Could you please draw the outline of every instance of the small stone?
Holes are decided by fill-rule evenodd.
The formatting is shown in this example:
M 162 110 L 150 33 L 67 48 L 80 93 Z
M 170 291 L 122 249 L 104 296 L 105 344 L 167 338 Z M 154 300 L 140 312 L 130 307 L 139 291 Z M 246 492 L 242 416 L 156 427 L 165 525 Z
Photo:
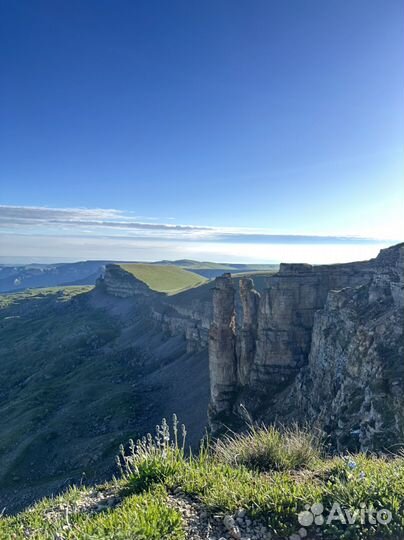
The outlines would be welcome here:
M 223 519 L 223 524 L 228 531 L 235 527 L 235 522 L 234 518 L 230 515 L 225 515 Z
M 239 528 L 236 526 L 235 526 L 228 531 L 231 538 L 235 539 L 236 540 L 241 540 L 241 534 Z
M 290 537 L 289 535 L 289 540 L 301 540 L 301 538 L 299 534 L 294 533 L 294 535 L 293 533 Z
M 240 508 L 237 512 L 237 517 L 240 518 L 244 518 L 246 515 L 246 510 L 242 508 Z
M 300 537 L 301 538 L 305 538 L 307 535 L 307 530 L 303 527 L 299 529 L 298 533 Z

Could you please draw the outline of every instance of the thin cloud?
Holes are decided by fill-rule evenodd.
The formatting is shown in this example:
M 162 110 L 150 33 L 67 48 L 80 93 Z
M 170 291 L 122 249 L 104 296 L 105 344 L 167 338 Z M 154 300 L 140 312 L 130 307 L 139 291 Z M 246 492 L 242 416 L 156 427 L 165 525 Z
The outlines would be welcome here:
M 24 219 L 45 220 L 62 218 L 67 219 L 112 219 L 121 218 L 125 215 L 122 211 L 115 209 L 106 209 L 72 208 L 52 208 L 46 207 L 24 206 L 0 205 L 0 219 L 7 218 L 26 220 Z
M 279 234 L 263 229 L 200 226 L 196 225 L 165 223 L 147 223 L 140 221 L 135 221 L 132 214 L 115 209 L 63 208 L 57 208 L 1 205 L 0 210 L 0 228 L 10 234 L 33 234 L 35 230 L 50 235 L 55 234 L 64 239 L 78 235 L 82 238 L 99 237 L 116 239 L 120 238 L 151 239 L 155 240 L 188 242 L 193 241 L 200 242 L 207 241 L 216 243 L 261 244 L 366 244 L 386 243 L 386 239 L 365 238 L 357 236 L 296 234 Z
M 207 231 L 212 228 L 199 226 L 156 223 L 146 223 L 138 221 L 129 221 L 132 217 L 119 210 L 113 209 L 64 208 L 30 207 L 8 206 L 0 205 L 0 227 L 6 227 L 47 226 L 52 227 L 56 226 L 118 228 L 157 231 Z

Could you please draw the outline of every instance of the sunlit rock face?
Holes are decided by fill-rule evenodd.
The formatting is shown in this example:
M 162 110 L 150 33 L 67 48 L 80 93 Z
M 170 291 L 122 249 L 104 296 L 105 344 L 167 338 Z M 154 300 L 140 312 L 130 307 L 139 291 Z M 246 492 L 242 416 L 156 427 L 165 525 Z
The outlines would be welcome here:
M 209 363 L 211 399 L 209 415 L 213 429 L 220 421 L 225 422 L 231 413 L 238 385 L 236 352 L 235 347 L 235 291 L 230 274 L 224 274 L 223 276 L 216 278 L 213 290 L 213 321 L 210 327 L 209 336 Z
M 243 314 L 242 325 L 239 334 L 239 344 L 237 357 L 238 361 L 237 371 L 238 373 L 238 381 L 240 385 L 245 386 L 249 384 L 251 370 L 254 360 L 256 349 L 256 344 L 258 324 L 258 312 L 260 299 L 260 295 L 254 288 L 253 280 L 249 278 L 242 278 L 240 281 L 240 287 L 239 291 Z
M 389 447 L 402 440 L 404 429 L 404 325 L 403 308 L 404 248 L 402 246 L 383 251 L 375 262 L 375 271 L 368 282 L 361 286 L 330 292 L 323 310 L 318 311 L 315 316 L 307 373 L 301 375 L 299 390 L 296 394 L 310 420 L 318 418 L 337 447 L 367 450 Z
M 137 295 L 147 295 L 153 293 L 147 285 L 128 272 L 123 269 L 118 265 L 114 264 L 107 264 L 104 273 L 101 278 L 98 279 L 96 284 L 99 288 L 103 288 L 109 295 L 121 298 L 126 298 L 133 297 Z
M 404 243 L 381 251 L 378 257 L 369 261 L 336 265 L 313 266 L 302 264 L 282 264 L 278 273 L 268 278 L 267 287 L 261 297 L 254 291 L 252 280 L 240 280 L 240 297 L 243 313 L 242 319 L 232 326 L 232 332 L 216 346 L 210 348 L 211 388 L 217 393 L 219 373 L 221 388 L 232 388 L 225 395 L 227 415 L 237 424 L 242 402 L 256 419 L 273 420 L 315 420 L 332 435 L 335 445 L 365 448 L 377 448 L 397 439 L 402 429 L 404 376 L 400 361 L 403 357 L 403 304 Z M 218 328 L 228 327 L 229 314 L 234 308 L 234 292 L 227 296 L 216 293 L 214 297 L 214 317 L 211 329 L 212 335 L 218 336 Z M 215 415 L 210 414 L 211 421 L 215 424 Z M 223 299 L 228 307 L 219 305 Z M 221 319 L 224 308 L 227 316 Z M 216 288 L 221 291 L 223 281 Z

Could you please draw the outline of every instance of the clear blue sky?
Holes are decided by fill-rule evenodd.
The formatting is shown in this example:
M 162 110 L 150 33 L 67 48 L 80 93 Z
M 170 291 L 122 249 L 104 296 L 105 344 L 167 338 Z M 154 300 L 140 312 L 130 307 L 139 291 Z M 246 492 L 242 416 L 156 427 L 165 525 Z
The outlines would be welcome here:
M 35 235 L 39 250 L 32 255 L 63 257 L 49 239 L 76 237 L 64 246 L 66 257 L 85 258 L 85 248 L 78 252 L 72 245 L 89 243 L 89 258 L 108 254 L 91 246 L 91 238 L 102 235 L 111 242 L 110 228 L 121 232 L 114 244 L 114 255 L 128 258 L 134 245 L 133 258 L 154 259 L 160 241 L 163 255 L 180 256 L 181 246 L 195 257 L 273 260 L 273 251 L 245 252 L 219 250 L 217 238 L 169 238 L 154 231 L 134 240 L 126 228 L 72 225 L 43 220 L 39 222 L 24 221 L 21 208 L 10 218 L 10 206 L 64 209 L 116 209 L 108 220 L 144 223 L 191 225 L 245 234 L 245 228 L 257 228 L 259 232 L 294 235 L 358 235 L 400 240 L 404 194 L 404 3 L 400 0 L 46 0 L 0 0 L 0 162 L 1 202 L 7 210 L 1 221 L 7 250 L 14 246 L 13 256 L 25 252 L 24 238 Z M 212 247 L 198 250 L 201 240 Z

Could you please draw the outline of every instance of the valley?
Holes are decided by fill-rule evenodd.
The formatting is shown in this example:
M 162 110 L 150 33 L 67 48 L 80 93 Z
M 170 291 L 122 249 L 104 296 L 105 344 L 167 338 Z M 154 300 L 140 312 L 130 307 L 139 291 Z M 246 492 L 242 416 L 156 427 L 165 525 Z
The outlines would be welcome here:
M 302 466 L 308 477 L 303 489 L 327 503 L 327 488 L 322 479 L 336 469 L 338 482 L 345 482 L 346 462 L 339 452 L 389 451 L 400 442 L 403 423 L 401 352 L 404 348 L 402 326 L 404 244 L 382 250 L 377 258 L 356 263 L 317 266 L 282 264 L 278 272 L 261 270 L 223 274 L 212 281 L 175 265 L 105 264 L 94 286 L 69 286 L 27 290 L 0 296 L 0 402 L 1 464 L 0 497 L 7 516 L 23 510 L 43 497 L 62 493 L 59 503 L 70 508 L 73 520 L 82 531 L 103 528 L 103 515 L 85 510 L 105 489 L 112 501 L 109 517 L 122 515 L 133 482 L 143 486 L 136 494 L 139 514 L 128 513 L 125 527 L 143 531 L 137 516 L 144 512 L 148 521 L 150 504 L 158 503 L 157 520 L 148 537 L 158 540 L 164 519 L 178 519 L 178 529 L 167 527 L 180 538 L 200 539 L 188 530 L 189 512 L 197 514 L 200 528 L 218 510 L 236 520 L 239 506 L 247 510 L 260 540 L 276 531 L 293 531 L 302 495 L 296 495 L 295 477 Z M 165 455 L 174 451 L 171 445 L 159 457 L 136 457 L 146 470 L 131 470 L 129 477 L 121 476 L 129 441 L 153 431 L 162 418 L 171 418 L 175 413 L 186 427 L 186 447 L 172 455 L 174 472 L 149 478 L 149 467 L 165 468 Z M 238 459 L 265 460 L 276 450 L 269 473 L 275 486 L 278 477 L 285 496 L 270 522 L 266 521 L 271 507 L 260 502 L 260 490 L 273 501 L 279 496 L 262 471 L 246 471 Z M 380 468 L 375 492 L 379 498 L 383 483 L 401 470 L 401 461 L 363 461 L 357 456 L 365 475 Z M 289 447 L 265 449 L 265 445 L 281 444 L 282 436 L 256 433 L 250 422 L 290 429 L 291 442 L 304 446 L 294 458 Z M 32 515 L 42 521 L 42 512 L 54 512 L 52 498 L 0 526 L 32 528 Z M 199 444 L 208 427 L 211 436 L 226 435 L 217 448 L 220 458 L 204 450 L 195 462 L 188 457 L 188 447 L 198 456 Z M 212 525 L 217 532 L 233 539 L 220 520 Z M 239 475 L 254 486 L 249 493 L 236 479 Z M 219 487 L 230 484 L 237 502 Z M 61 523 L 57 515 L 49 531 L 59 530 Z M 205 476 L 205 458 L 215 474 Z M 293 433 L 298 421 L 307 431 Z M 392 496 L 399 496 L 401 488 L 398 481 Z M 121 448 L 120 468 L 114 459 Z M 299 464 L 303 452 L 309 461 Z

